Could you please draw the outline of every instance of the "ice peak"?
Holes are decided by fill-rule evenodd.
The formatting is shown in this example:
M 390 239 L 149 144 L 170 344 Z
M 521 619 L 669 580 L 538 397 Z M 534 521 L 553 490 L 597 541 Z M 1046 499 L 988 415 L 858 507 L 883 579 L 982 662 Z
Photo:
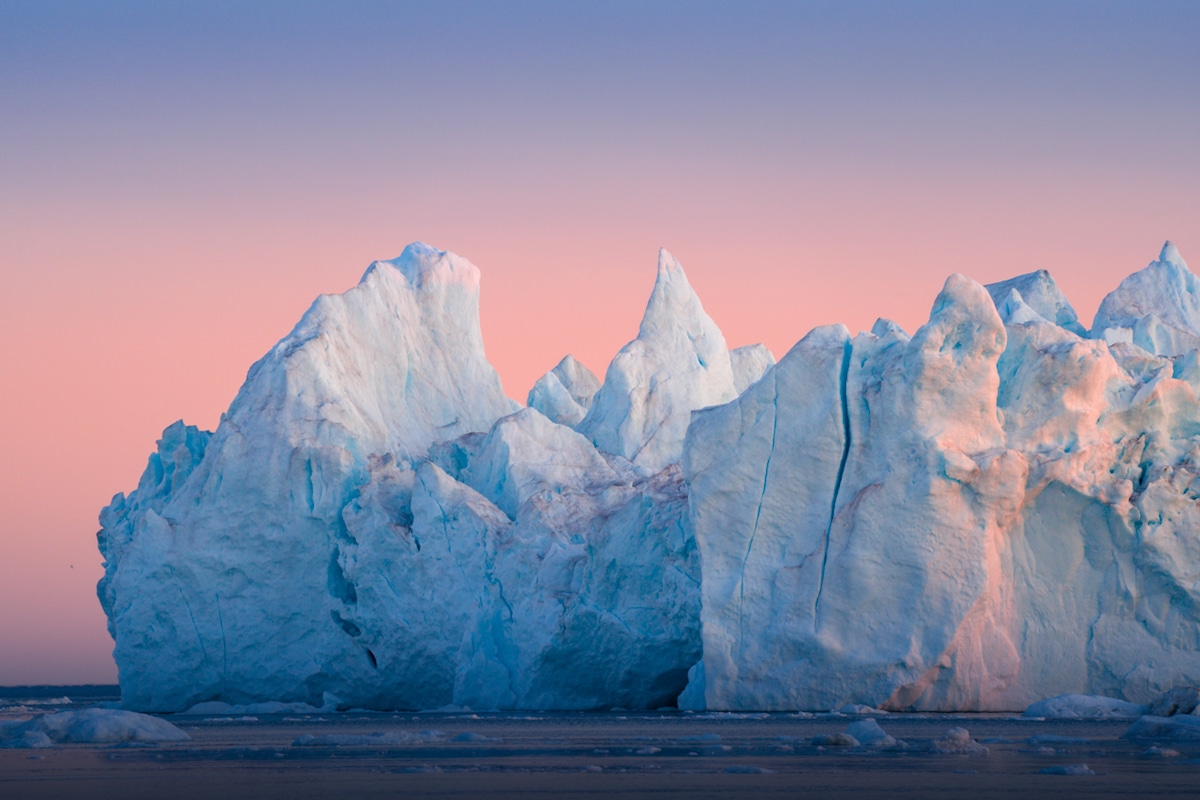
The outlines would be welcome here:
M 1166 241 L 1158 258 L 1143 269 L 1125 278 L 1102 302 L 1094 320 L 1091 336 L 1098 339 L 1129 341 L 1149 352 L 1162 356 L 1179 356 L 1200 345 L 1200 278 L 1190 272 L 1178 249 L 1171 241 Z M 1123 333 L 1116 329 L 1127 329 Z
M 656 472 L 679 460 L 692 410 L 723 403 L 736 397 L 732 364 L 723 334 L 704 310 L 677 260 L 664 249 L 659 254 L 657 278 L 636 338 L 621 349 L 608 367 L 604 383 L 598 391 L 586 416 L 576 428 L 602 450 L 628 459 L 636 465 Z
M 664 247 L 660 247 L 658 255 L 658 271 L 660 278 L 665 273 L 674 273 L 683 274 L 683 269 L 679 261 Z
M 1185 270 L 1189 269 L 1177 247 L 1172 241 L 1167 240 L 1164 244 L 1157 259 L 1159 263 L 1170 263 Z
M 1033 321 L 1031 313 L 1081 336 L 1086 333 L 1075 311 L 1048 271 L 1043 269 L 985 286 L 1005 322 L 1017 324 Z M 1010 318 L 1019 305 L 1029 313 L 1022 312 L 1017 318 Z M 1011 298 L 1013 293 L 1017 294 L 1019 302 L 1012 305 Z M 1007 302 L 1011 306 L 1007 309 L 1003 308 Z
M 370 265 L 360 282 L 366 282 L 370 276 L 385 267 L 392 268 L 402 274 L 414 289 L 430 285 L 460 284 L 472 289 L 479 286 L 479 269 L 466 259 L 453 253 L 439 249 L 422 242 L 415 242 L 408 245 L 396 259 L 377 261 Z
M 671 328 L 686 320 L 708 319 L 698 297 L 693 290 L 679 261 L 664 248 L 659 249 L 657 277 L 639 329 L 639 338 L 645 338 L 661 328 Z

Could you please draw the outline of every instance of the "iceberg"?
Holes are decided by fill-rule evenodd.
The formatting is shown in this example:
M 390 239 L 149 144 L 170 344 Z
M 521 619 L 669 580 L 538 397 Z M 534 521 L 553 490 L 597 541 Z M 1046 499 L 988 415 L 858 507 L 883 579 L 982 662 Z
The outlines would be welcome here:
M 154 716 L 116 709 L 89 708 L 37 715 L 27 720 L 0 722 L 0 747 L 29 748 L 49 747 L 56 743 L 112 743 L 135 742 L 151 743 L 189 741 L 191 737 L 173 724 Z
M 1047 271 L 984 286 L 960 274 L 948 278 L 925 323 L 911 336 L 888 319 L 855 336 L 841 324 L 813 329 L 777 361 L 761 344 L 730 349 L 671 254 L 659 252 L 657 278 L 636 337 L 613 357 L 602 383 L 570 355 L 537 381 L 524 408 L 507 398 L 484 352 L 479 326 L 479 271 L 459 256 L 416 243 L 395 260 L 376 262 L 349 292 L 319 298 L 292 331 L 256 364 L 215 432 L 175 423 L 165 430 L 136 489 L 103 509 L 98 542 L 106 563 L 98 592 L 112 635 L 126 710 L 175 712 L 208 708 L 531 709 L 683 708 L 718 711 L 820 710 L 1037 711 L 1039 716 L 1164 714 L 1193 705 L 1200 671 L 1200 310 L 1196 279 L 1172 244 L 1106 298 L 1089 333 Z M 963 731 L 937 746 L 958 753 L 977 747 Z
M 99 543 L 107 568 L 98 590 L 113 634 L 125 708 L 176 712 L 214 702 L 238 706 L 273 703 L 342 708 L 422 709 L 446 706 L 566 708 L 655 707 L 674 702 L 699 654 L 699 564 L 686 516 L 686 493 L 677 465 L 649 474 L 618 455 L 602 453 L 582 434 L 504 396 L 478 333 L 479 270 L 458 256 L 417 244 L 391 262 L 375 262 L 353 290 L 318 300 L 293 331 L 256 364 L 215 433 L 177 423 L 166 430 L 136 492 L 117 496 L 102 513 Z M 574 404 L 591 405 L 598 381 L 569 356 L 551 374 Z M 675 264 L 676 282 L 652 306 L 686 301 L 687 281 Z M 670 313 L 659 311 L 644 327 L 669 326 Z M 715 333 L 731 386 L 727 351 Z M 590 670 L 565 669 L 576 662 L 593 664 Z

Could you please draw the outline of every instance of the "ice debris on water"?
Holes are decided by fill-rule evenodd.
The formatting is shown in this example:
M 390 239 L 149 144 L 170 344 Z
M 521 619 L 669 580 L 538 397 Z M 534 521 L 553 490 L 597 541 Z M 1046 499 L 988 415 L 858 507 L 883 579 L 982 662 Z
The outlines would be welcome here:
M 1024 717 L 1052 719 L 1101 719 L 1124 718 L 1134 719 L 1148 712 L 1148 706 L 1127 702 L 1116 698 L 1071 694 L 1067 694 L 1039 701 L 1029 706 L 1024 713 Z
M 871 747 L 892 747 L 897 744 L 897 740 L 885 732 L 874 719 L 869 718 L 850 723 L 844 734 L 858 741 L 860 745 Z
M 1085 764 L 1072 764 L 1070 765 L 1056 765 L 1040 769 L 1038 774 L 1053 775 L 1080 776 L 1092 776 L 1096 774 Z
M 1200 716 L 1188 715 L 1180 715 L 1169 717 L 1161 717 L 1146 715 L 1135 721 L 1120 738 L 1127 739 L 1200 740 Z
M 334 747 L 357 746 L 382 746 L 424 744 L 439 742 L 445 740 L 445 734 L 435 729 L 417 732 L 401 731 L 385 731 L 360 734 L 339 733 L 318 735 L 304 734 L 292 741 L 294 747 Z
M 971 755 L 985 755 L 989 752 L 987 747 L 973 740 L 967 730 L 961 727 L 956 727 L 948 730 L 945 736 L 933 741 L 931 748 L 935 753 L 944 754 Z
M 122 710 L 89 708 L 36 715 L 27 720 L 0 721 L 0 747 L 44 747 L 51 743 L 181 742 L 190 740 L 190 736 L 174 725 L 158 717 Z

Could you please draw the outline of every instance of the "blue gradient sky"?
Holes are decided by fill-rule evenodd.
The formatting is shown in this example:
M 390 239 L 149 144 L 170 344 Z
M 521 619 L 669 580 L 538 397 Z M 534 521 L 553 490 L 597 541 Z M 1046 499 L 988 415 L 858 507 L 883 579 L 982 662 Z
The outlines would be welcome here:
M 455 250 L 482 267 L 484 339 L 511 395 L 521 400 L 536 376 L 571 351 L 597 372 L 636 330 L 661 244 L 675 252 L 732 346 L 763 340 L 779 355 L 814 325 L 841 320 L 856 330 L 885 315 L 914 330 L 950 271 L 988 281 L 1049 267 L 1087 322 L 1104 293 L 1155 256 L 1165 237 L 1200 264 L 1200 3 L 1167 3 L 672 3 L 120 3 L 0 2 L 0 385 L 0 543 L 11 553 L 0 565 L 0 683 L 113 680 L 110 646 L 95 596 L 95 514 L 115 491 L 132 489 L 160 430 L 178 417 L 212 428 L 252 362 L 285 334 L 318 292 L 345 290 L 373 259 L 394 257 L 412 239 Z

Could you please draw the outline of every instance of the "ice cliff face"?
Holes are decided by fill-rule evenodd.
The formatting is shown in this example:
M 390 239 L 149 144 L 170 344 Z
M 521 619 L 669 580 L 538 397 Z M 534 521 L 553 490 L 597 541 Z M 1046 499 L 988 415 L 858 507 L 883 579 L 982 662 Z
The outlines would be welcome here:
M 1200 531 L 1197 503 L 1200 405 L 1190 381 L 1196 353 L 1172 362 L 1133 347 L 1080 338 L 1073 312 L 1044 272 L 987 287 L 1001 314 L 981 287 L 960 276 L 950 277 L 927 323 L 910 339 L 889 325 L 852 338 L 841 328 L 817 329 L 798 344 L 759 383 L 728 406 L 702 411 L 689 430 L 684 457 L 692 522 L 702 555 L 704 657 L 680 703 L 709 708 L 829 708 L 849 700 L 898 709 L 1007 710 L 1050 695 L 1084 691 L 1144 701 L 1163 689 L 1200 679 L 1200 621 L 1195 612 Z M 1023 300 L 1022 288 L 1039 304 L 1035 309 Z
M 484 354 L 478 324 L 478 270 L 460 257 L 415 244 L 394 262 L 378 262 L 344 295 L 319 298 L 294 330 L 256 365 L 214 434 L 177 423 L 166 430 L 136 490 L 103 510 L 99 540 L 107 570 L 98 590 L 114 639 L 126 707 L 175 711 L 203 701 L 299 701 L 385 708 L 629 708 L 824 709 L 855 702 L 898 709 L 1015 711 L 1052 694 L 1105 694 L 1136 702 L 1200 677 L 1200 363 L 1196 281 L 1171 245 L 1106 298 L 1089 338 L 1048 272 L 1037 272 L 985 287 L 957 274 L 947 281 L 926 324 L 911 336 L 886 319 L 854 337 L 841 325 L 814 329 L 777 362 L 762 345 L 731 350 L 666 251 L 639 333 L 612 361 L 603 384 L 569 355 L 536 383 L 523 410 L 506 398 Z

